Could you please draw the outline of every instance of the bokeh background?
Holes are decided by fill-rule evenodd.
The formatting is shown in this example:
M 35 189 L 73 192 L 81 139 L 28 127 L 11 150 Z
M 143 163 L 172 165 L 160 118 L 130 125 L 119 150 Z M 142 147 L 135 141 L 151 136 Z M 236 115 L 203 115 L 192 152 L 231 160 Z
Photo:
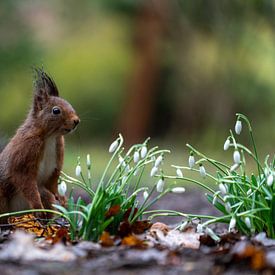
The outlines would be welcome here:
M 180 162 L 187 158 L 185 143 L 190 142 L 202 150 L 217 156 L 224 157 L 222 146 L 230 128 L 234 127 L 236 111 L 248 115 L 253 124 L 260 154 L 274 153 L 275 123 L 275 1 L 269 0 L 227 0 L 77 0 L 0 0 L 0 130 L 2 136 L 10 137 L 26 115 L 32 96 L 32 66 L 43 66 L 54 78 L 63 97 L 70 101 L 80 115 L 82 122 L 78 130 L 67 139 L 67 153 L 65 169 L 72 169 L 78 155 L 84 158 L 86 153 L 91 153 L 93 162 L 98 163 L 97 171 L 108 158 L 107 147 L 120 131 L 123 134 L 128 145 L 142 141 L 148 136 L 152 136 L 152 144 L 159 144 L 173 151 L 174 162 Z M 248 142 L 248 135 L 244 133 L 241 138 L 244 143 Z M 231 158 L 231 153 L 225 157 Z

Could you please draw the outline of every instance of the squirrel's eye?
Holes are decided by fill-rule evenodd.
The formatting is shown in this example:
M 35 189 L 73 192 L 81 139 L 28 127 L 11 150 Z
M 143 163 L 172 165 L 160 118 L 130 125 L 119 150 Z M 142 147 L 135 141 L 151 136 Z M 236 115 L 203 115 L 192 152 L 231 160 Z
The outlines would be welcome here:
M 54 115 L 57 115 L 61 113 L 61 111 L 59 107 L 53 107 L 52 112 Z

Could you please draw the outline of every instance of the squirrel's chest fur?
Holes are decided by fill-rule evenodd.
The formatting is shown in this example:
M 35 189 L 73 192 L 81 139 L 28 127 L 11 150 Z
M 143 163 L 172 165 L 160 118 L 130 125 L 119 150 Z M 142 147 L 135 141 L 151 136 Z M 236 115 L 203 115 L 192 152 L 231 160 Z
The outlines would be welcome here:
M 47 139 L 45 143 L 44 148 L 40 162 L 38 168 L 38 174 L 37 181 L 38 185 L 43 185 L 53 174 L 57 166 L 57 155 L 56 150 L 57 150 L 56 146 L 57 146 L 55 137 L 51 137 Z

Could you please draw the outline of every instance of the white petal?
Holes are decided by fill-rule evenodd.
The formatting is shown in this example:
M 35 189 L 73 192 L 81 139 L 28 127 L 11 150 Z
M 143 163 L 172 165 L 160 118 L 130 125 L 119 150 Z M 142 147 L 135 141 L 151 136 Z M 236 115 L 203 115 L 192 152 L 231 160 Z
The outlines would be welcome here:
M 232 217 L 229 224 L 229 228 L 228 231 L 232 231 L 236 226 L 236 219 L 233 217 Z
M 163 193 L 164 185 L 165 183 L 163 179 L 159 179 L 159 182 L 158 180 L 156 188 L 157 192 L 161 193 L 162 191 Z
M 272 174 L 270 174 L 267 179 L 267 185 L 270 186 L 273 184 L 274 178 Z
M 222 194 L 225 195 L 227 194 L 227 189 L 225 185 L 221 183 L 219 184 L 219 188 Z
M 77 165 L 75 171 L 76 176 L 79 177 L 81 174 L 81 166 L 79 165 Z
M 143 195 L 144 200 L 146 200 L 147 199 L 149 195 L 147 191 L 145 191 L 144 190 Z
M 197 227 L 197 233 L 202 234 L 204 230 L 204 226 L 203 228 L 202 224 L 198 224 Z
M 213 239 L 214 241 L 219 242 L 220 241 L 220 237 L 216 235 L 212 229 L 207 227 L 205 230 L 205 233 Z
M 240 135 L 239 134 L 241 133 L 242 129 L 242 122 L 239 120 L 237 120 L 235 126 L 235 130 L 236 134 Z
M 89 170 L 91 166 L 90 154 L 88 154 L 87 157 L 87 166 Z
M 182 178 L 183 176 L 183 174 L 180 168 L 177 168 L 176 171 L 177 177 L 178 177 Z
M 189 161 L 189 167 L 192 168 L 194 167 L 195 163 L 195 159 L 193 155 L 190 155 L 189 158 L 188 163 Z
M 233 154 L 233 159 L 235 164 L 240 164 L 241 158 L 239 151 L 235 150 Z
M 109 150 L 109 152 L 112 153 L 116 150 L 119 144 L 118 140 L 116 140 L 110 145 Z
M 206 177 L 206 171 L 204 167 L 205 166 L 200 165 L 199 169 L 200 173 L 200 174 L 202 177 Z
M 224 146 L 224 151 L 228 150 L 230 145 L 230 142 L 229 138 L 225 141 Z
M 154 166 L 151 171 L 150 174 L 151 177 L 155 176 L 158 171 L 158 168 Z
M 137 163 L 139 160 L 139 152 L 137 151 L 136 150 L 133 157 L 134 163 Z
M 145 157 L 147 154 L 147 147 L 145 146 L 143 146 L 141 150 L 141 158 L 145 158 Z
M 67 186 L 65 182 L 63 180 L 58 186 L 58 192 L 61 196 L 65 196 L 65 194 L 67 190 Z
M 240 164 L 233 164 L 230 169 L 230 172 L 232 172 L 239 168 Z
M 154 164 L 155 167 L 159 167 L 159 166 L 163 160 L 163 156 L 161 155 L 159 156 L 158 156 L 155 162 L 155 166 Z
M 251 222 L 249 217 L 245 217 L 245 223 L 246 225 L 250 230 L 251 226 Z
M 174 187 L 176 188 L 172 188 L 171 191 L 171 192 L 176 193 L 184 193 L 185 192 L 185 188 L 183 187 Z

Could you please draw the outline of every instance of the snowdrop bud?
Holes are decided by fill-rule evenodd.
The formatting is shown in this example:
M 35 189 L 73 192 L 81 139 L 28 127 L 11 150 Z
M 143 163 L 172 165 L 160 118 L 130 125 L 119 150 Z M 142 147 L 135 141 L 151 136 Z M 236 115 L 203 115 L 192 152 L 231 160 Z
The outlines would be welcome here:
M 116 140 L 110 145 L 109 149 L 109 153 L 113 153 L 117 148 L 119 144 L 118 140 Z
M 163 156 L 161 155 L 159 156 L 158 156 L 155 162 L 155 166 L 154 164 L 155 167 L 159 167 L 159 166 L 163 160 Z
M 229 138 L 225 141 L 224 146 L 224 151 L 228 150 L 230 145 L 230 139 Z
M 158 168 L 154 166 L 151 171 L 150 174 L 151 177 L 155 176 L 158 171 Z
M 233 164 L 230 168 L 230 172 L 232 172 L 239 168 L 240 164 Z
M 195 159 L 193 155 L 193 153 L 191 153 L 189 157 L 188 163 L 189 161 L 189 167 L 192 168 L 194 167 L 195 163 Z
M 213 198 L 212 205 L 215 205 L 217 200 L 217 196 L 214 196 Z
M 248 197 L 252 192 L 252 189 L 249 189 L 247 192 Z
M 87 167 L 90 171 L 91 165 L 90 154 L 88 154 L 87 157 Z
M 65 194 L 67 190 L 67 186 L 65 182 L 63 180 L 58 186 L 58 191 L 59 195 L 64 196 L 65 196 Z
M 200 163 L 199 172 L 200 170 L 200 174 L 202 177 L 206 177 L 206 171 L 203 165 L 201 164 Z
M 250 229 L 251 227 L 251 221 L 249 217 L 245 217 L 245 222 L 246 226 Z
M 225 204 L 225 208 L 228 213 L 232 212 L 231 211 L 231 206 L 229 202 Z
M 136 150 L 133 157 L 134 163 L 137 163 L 139 160 L 139 152 L 137 151 Z
M 240 164 L 241 158 L 240 154 L 238 150 L 235 150 L 233 154 L 233 159 L 235 164 Z
M 75 171 L 75 175 L 78 177 L 80 177 L 81 173 L 81 166 L 78 164 L 76 167 Z
M 229 232 L 233 230 L 234 228 L 235 230 L 236 225 L 236 221 L 235 217 L 232 217 L 230 221 L 228 230 Z
M 197 233 L 202 234 L 204 230 L 202 224 L 198 224 L 197 227 Z
M 270 186 L 273 184 L 274 178 L 272 174 L 270 174 L 267 179 L 267 185 Z
M 184 193 L 185 192 L 185 188 L 183 187 L 174 187 L 176 188 L 172 188 L 171 191 L 171 192 L 181 194 L 179 193 Z
M 178 177 L 182 178 L 183 176 L 183 174 L 180 168 L 177 168 L 176 171 L 177 177 Z
M 145 157 L 147 154 L 147 147 L 145 146 L 143 146 L 141 150 L 141 158 L 145 158 Z
M 219 184 L 219 188 L 222 194 L 225 195 L 227 194 L 227 189 L 225 185 L 221 183 Z
M 162 191 L 163 193 L 164 185 L 165 183 L 163 179 L 159 179 L 159 182 L 158 180 L 156 188 L 157 192 L 161 193 Z
M 147 199 L 149 195 L 150 194 L 146 191 L 144 191 L 143 194 L 144 201 L 147 200 Z
M 187 221 L 186 221 L 182 223 L 179 228 L 180 231 L 184 231 L 187 226 L 189 222 Z
M 220 237 L 216 235 L 212 229 L 207 227 L 205 230 L 205 233 L 209 236 L 215 241 L 219 242 L 220 241 Z
M 242 129 L 242 122 L 239 120 L 237 120 L 235 126 L 235 130 L 236 134 L 240 135 L 239 134 L 241 133 Z

